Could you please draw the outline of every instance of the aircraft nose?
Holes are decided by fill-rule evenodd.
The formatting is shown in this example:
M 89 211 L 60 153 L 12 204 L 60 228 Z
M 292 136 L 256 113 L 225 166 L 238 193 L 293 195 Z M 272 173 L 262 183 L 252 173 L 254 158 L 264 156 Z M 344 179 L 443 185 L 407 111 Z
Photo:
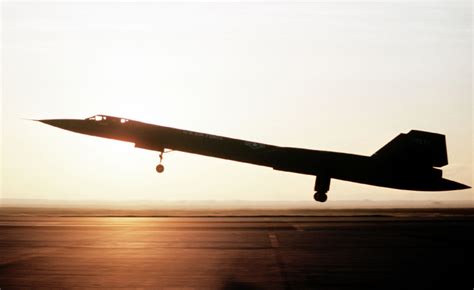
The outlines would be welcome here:
M 40 122 L 56 127 L 67 130 L 74 130 L 78 128 L 77 120 L 61 119 L 45 119 L 43 120 L 37 120 Z
M 58 126 L 61 124 L 61 120 L 55 119 L 46 119 L 44 120 L 37 120 L 37 121 L 53 126 L 57 127 Z

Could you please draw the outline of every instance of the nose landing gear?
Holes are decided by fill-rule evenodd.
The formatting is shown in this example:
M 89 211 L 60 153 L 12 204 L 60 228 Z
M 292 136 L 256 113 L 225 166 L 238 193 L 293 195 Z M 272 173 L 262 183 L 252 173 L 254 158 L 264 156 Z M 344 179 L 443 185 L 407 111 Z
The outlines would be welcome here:
M 164 170 L 164 166 L 162 164 L 158 164 L 156 167 L 156 171 L 159 173 L 162 173 Z
M 165 148 L 164 148 L 160 150 L 159 160 L 160 160 L 158 165 L 156 166 L 156 170 L 158 173 L 162 173 L 163 172 L 165 168 L 163 164 L 162 166 L 162 162 L 164 153 L 168 153 L 174 151 L 172 150 L 165 151 Z
M 164 149 L 160 152 L 159 159 L 160 157 L 160 161 L 159 163 L 156 167 L 156 171 L 159 173 L 162 173 L 163 172 L 165 168 L 164 169 L 164 165 L 161 164 L 163 159 Z

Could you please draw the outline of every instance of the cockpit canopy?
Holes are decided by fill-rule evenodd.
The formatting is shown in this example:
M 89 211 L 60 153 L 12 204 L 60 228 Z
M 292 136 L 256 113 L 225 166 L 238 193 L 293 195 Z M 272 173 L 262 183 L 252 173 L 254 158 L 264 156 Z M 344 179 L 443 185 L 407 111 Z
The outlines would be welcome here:
M 99 122 L 114 123 L 121 123 L 123 124 L 129 122 L 129 120 L 124 118 L 120 118 L 111 116 L 103 115 L 96 115 L 85 119 L 87 120 Z

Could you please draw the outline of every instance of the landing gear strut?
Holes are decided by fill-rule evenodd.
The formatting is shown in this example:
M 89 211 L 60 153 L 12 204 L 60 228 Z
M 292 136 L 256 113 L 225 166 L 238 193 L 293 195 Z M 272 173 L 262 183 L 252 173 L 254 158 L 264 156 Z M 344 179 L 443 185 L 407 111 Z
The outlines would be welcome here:
M 328 198 L 326 193 L 329 191 L 330 183 L 330 177 L 329 177 L 325 175 L 318 175 L 316 179 L 314 190 L 316 191 L 313 197 L 316 201 L 321 202 L 325 202 Z
M 163 159 L 164 149 L 160 152 L 159 159 L 160 157 L 160 161 L 159 163 L 156 167 L 156 171 L 159 173 L 162 173 L 164 170 L 164 165 L 161 164 Z

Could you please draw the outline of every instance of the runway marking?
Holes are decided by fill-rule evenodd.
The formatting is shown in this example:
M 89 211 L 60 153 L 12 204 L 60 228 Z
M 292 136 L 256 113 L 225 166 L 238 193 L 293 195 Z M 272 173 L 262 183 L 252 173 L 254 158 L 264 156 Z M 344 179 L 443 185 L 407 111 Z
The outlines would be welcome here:
M 271 233 L 269 233 L 268 236 L 270 240 L 272 247 L 273 248 L 279 248 L 279 243 L 277 238 L 275 234 Z
M 298 225 L 294 224 L 291 225 L 298 231 L 305 231 L 305 229 Z
M 287 290 L 291 289 L 288 279 L 285 267 L 285 264 L 283 260 L 282 256 L 280 252 L 280 245 L 277 237 L 275 233 L 269 231 L 268 235 L 273 251 L 273 252 L 280 276 L 282 280 L 283 284 L 285 290 Z

